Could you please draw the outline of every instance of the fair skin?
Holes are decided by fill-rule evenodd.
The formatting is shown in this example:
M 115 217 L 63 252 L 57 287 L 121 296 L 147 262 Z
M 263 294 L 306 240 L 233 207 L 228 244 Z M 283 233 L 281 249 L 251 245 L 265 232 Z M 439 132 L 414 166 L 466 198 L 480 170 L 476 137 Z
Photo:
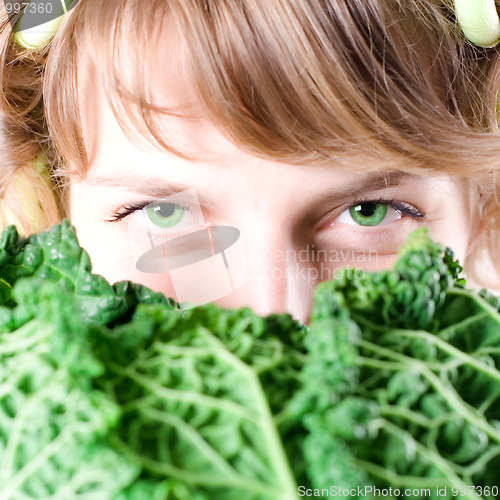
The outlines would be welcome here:
M 155 148 L 140 137 L 131 138 L 124 134 L 112 112 L 101 86 L 89 76 L 82 88 L 82 120 L 86 145 L 90 153 L 87 179 L 70 183 L 69 217 L 76 230 L 81 244 L 90 254 L 93 272 L 103 275 L 111 284 L 126 279 L 141 283 L 168 296 L 174 296 L 171 281 L 166 273 L 152 274 L 137 271 L 135 264 L 141 252 L 148 250 L 147 231 L 165 233 L 173 229 L 158 228 L 158 218 L 151 218 L 156 202 L 175 191 L 195 188 L 203 213 L 203 220 L 193 220 L 194 215 L 185 211 L 177 225 L 181 233 L 183 224 L 234 226 L 239 229 L 246 254 L 249 276 L 242 288 L 214 302 L 223 307 L 249 306 L 262 316 L 274 312 L 287 312 L 307 323 L 312 303 L 312 293 L 319 281 L 333 277 L 336 269 L 347 266 L 372 270 L 392 267 L 398 250 L 413 229 L 425 224 L 434 238 L 452 248 L 462 263 L 470 249 L 472 234 L 468 196 L 461 187 L 446 175 L 434 176 L 403 175 L 390 165 L 366 156 L 353 159 L 352 168 L 339 167 L 333 158 L 330 165 L 293 165 L 273 162 L 250 154 L 233 143 L 210 121 L 196 101 L 189 86 L 178 78 L 165 78 L 164 69 L 157 76 L 162 82 L 162 97 L 195 115 L 196 119 L 164 117 L 163 125 L 177 145 L 203 157 L 202 162 L 191 162 Z M 313 248 L 322 252 L 323 260 L 299 257 L 300 250 Z M 156 205 L 167 215 L 173 205 Z M 130 207 L 139 203 L 145 207 L 130 214 Z M 200 284 L 193 281 L 190 285 L 195 288 Z

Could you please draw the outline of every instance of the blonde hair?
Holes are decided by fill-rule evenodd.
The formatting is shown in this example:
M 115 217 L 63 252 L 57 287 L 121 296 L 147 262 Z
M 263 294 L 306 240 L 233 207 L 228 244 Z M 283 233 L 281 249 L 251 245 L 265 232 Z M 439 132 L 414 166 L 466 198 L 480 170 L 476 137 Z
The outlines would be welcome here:
M 25 50 L 12 43 L 11 27 L 4 12 L 0 27 L 0 52 L 2 60 L 0 104 L 16 139 L 11 154 L 18 169 L 26 165 L 27 156 L 21 153 L 26 144 L 43 151 L 51 161 L 51 172 L 63 217 L 68 177 L 85 178 L 88 165 L 78 101 L 78 63 L 85 52 L 102 78 L 119 123 L 132 134 L 139 132 L 161 148 L 195 161 L 189 151 L 180 151 L 158 124 L 158 117 L 178 112 L 152 102 L 146 83 L 148 66 L 143 58 L 152 57 L 164 21 L 172 22 L 187 74 L 211 119 L 241 148 L 259 157 L 294 164 L 348 164 L 353 155 L 372 155 L 402 170 L 425 174 L 449 174 L 477 194 L 477 213 L 488 223 L 476 252 L 487 253 L 495 263 L 500 241 L 499 190 L 500 147 L 496 103 L 500 75 L 497 49 L 476 49 L 465 40 L 453 17 L 453 0 L 247 0 L 243 1 L 215 0 L 81 0 L 66 16 L 53 40 L 38 50 Z M 484 286 L 492 286 L 475 266 L 475 253 L 465 262 L 467 273 Z M 2 185 L 8 185 L 15 168 L 2 168 Z M 124 78 L 124 64 L 134 72 Z

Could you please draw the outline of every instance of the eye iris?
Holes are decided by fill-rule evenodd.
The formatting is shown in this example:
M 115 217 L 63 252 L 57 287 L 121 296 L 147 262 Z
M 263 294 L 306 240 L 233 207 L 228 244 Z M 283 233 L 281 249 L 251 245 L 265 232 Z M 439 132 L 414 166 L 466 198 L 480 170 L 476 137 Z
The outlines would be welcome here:
M 180 206 L 175 204 L 165 203 L 159 203 L 147 207 L 147 214 L 150 220 L 156 225 L 160 227 L 172 227 L 176 225 L 181 219 L 184 213 L 184 208 Z
M 350 208 L 350 213 L 353 220 L 357 223 L 363 226 L 374 226 L 380 224 L 386 216 L 388 208 L 386 204 L 378 203 L 366 202 L 368 203 L 361 203 L 357 205 Z

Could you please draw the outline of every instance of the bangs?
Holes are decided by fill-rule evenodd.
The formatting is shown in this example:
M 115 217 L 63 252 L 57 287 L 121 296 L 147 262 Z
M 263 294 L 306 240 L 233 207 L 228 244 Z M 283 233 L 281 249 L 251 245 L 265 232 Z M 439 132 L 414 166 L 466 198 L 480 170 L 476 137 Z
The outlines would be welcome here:
M 110 100 L 118 122 L 131 138 L 138 134 L 160 148 L 193 161 L 200 160 L 189 151 L 180 151 L 161 123 L 162 116 L 186 116 L 183 111 L 155 101 L 150 69 L 179 61 L 179 78 L 191 84 L 207 117 L 243 150 L 263 158 L 293 164 L 333 163 L 349 167 L 353 155 L 381 158 L 389 168 L 434 172 L 468 176 L 490 172 L 500 153 L 500 141 L 489 132 L 496 130 L 495 106 L 484 97 L 490 93 L 477 82 L 489 79 L 467 71 L 458 47 L 450 2 L 330 0 L 261 1 L 205 0 L 122 0 L 84 0 L 71 10 L 53 41 L 47 61 L 44 88 L 46 119 L 65 173 L 84 178 L 88 163 L 78 99 L 78 68 L 84 54 L 88 54 Z M 175 53 L 168 53 L 171 44 L 161 45 L 166 32 L 174 41 Z

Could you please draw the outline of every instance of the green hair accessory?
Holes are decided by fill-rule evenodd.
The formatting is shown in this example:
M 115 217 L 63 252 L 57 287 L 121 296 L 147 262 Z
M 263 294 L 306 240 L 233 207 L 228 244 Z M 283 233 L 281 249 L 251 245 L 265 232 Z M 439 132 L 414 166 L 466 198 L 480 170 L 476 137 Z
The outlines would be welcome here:
M 469 41 L 476 45 L 487 48 L 495 47 L 500 41 L 500 21 L 497 9 L 495 4 L 495 0 L 454 0 L 456 18 L 464 34 Z
M 23 14 L 15 26 L 15 31 L 13 39 L 18 45 L 26 49 L 35 50 L 45 45 L 55 34 L 68 10 L 79 2 L 72 0 L 60 0 L 62 11 L 58 7 L 58 12 L 63 13 L 55 18 L 43 23 L 38 24 L 36 15 L 40 20 L 40 14 L 35 10 L 30 9 L 31 2 L 26 6 Z

